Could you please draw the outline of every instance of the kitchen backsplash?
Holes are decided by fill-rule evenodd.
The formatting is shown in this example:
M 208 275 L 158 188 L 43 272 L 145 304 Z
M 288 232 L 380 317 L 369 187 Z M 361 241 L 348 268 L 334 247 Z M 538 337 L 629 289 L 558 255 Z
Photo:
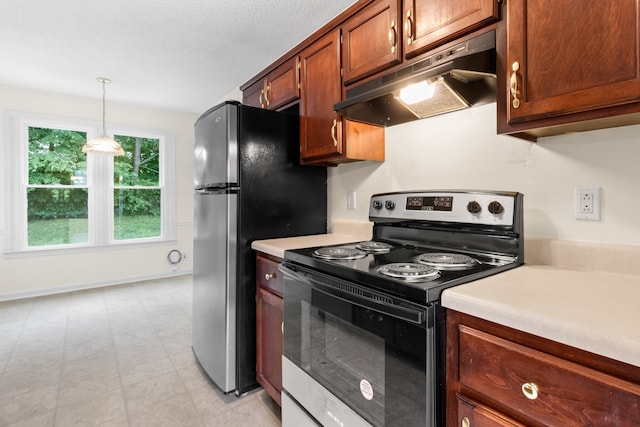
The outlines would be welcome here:
M 392 127 L 386 129 L 386 162 L 358 162 L 329 169 L 329 221 L 337 219 L 367 220 L 369 198 L 374 193 L 401 190 L 456 189 L 512 190 L 524 193 L 525 232 L 527 236 L 563 241 L 591 242 L 640 246 L 640 222 L 636 220 L 640 207 L 640 170 L 637 166 L 640 155 L 640 126 L 631 126 L 544 138 L 535 143 L 496 134 L 495 103 Z M 601 187 L 601 221 L 575 219 L 575 187 Z M 356 192 L 356 210 L 347 209 L 348 192 Z

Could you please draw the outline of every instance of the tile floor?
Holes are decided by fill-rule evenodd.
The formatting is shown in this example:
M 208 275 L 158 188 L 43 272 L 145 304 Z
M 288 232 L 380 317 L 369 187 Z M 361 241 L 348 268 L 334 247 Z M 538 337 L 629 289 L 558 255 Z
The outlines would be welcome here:
M 261 388 L 241 398 L 222 394 L 207 379 L 197 365 L 191 350 L 191 318 L 192 292 L 191 275 L 176 278 L 149 281 L 126 285 L 0 303 L 0 426 L 5 427 L 136 426 L 240 426 L 263 427 L 280 426 L 280 409 Z

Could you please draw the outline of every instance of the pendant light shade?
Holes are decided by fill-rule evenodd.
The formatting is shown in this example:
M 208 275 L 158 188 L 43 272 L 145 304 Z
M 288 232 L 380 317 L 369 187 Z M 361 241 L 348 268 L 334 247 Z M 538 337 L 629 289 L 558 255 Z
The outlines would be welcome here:
M 100 77 L 96 79 L 102 83 L 103 94 L 102 99 L 102 135 L 87 142 L 82 148 L 82 152 L 86 153 L 90 152 L 109 155 L 120 156 L 124 155 L 124 150 L 118 142 L 107 136 L 106 127 L 106 110 L 105 93 L 106 95 L 105 85 L 111 82 L 111 79 Z

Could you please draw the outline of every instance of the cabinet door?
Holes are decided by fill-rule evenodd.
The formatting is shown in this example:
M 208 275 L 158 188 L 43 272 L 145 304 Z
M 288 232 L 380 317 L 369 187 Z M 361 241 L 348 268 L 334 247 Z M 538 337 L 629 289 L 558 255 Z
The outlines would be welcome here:
M 243 104 L 261 108 L 265 108 L 274 110 L 286 104 L 295 100 L 299 97 L 299 58 L 295 57 L 282 64 L 272 71 L 264 78 L 254 83 L 250 86 L 243 90 Z
M 261 108 L 265 108 L 264 94 L 265 80 L 261 79 L 250 86 L 243 91 L 243 104 L 255 107 Z
M 333 105 L 341 99 L 340 58 L 340 30 L 334 30 L 314 43 L 303 51 L 300 56 L 301 66 L 300 124 L 301 162 L 318 158 L 342 155 L 343 151 L 341 132 L 342 124 L 339 116 L 333 110 Z
M 640 90 L 640 70 L 638 62 L 639 51 L 637 34 L 639 18 L 639 11 L 636 0 L 615 0 L 604 2 L 583 1 L 573 2 L 550 0 L 511 0 L 507 6 L 507 91 L 509 98 L 507 107 L 507 120 L 510 124 L 588 111 L 637 101 Z
M 294 57 L 277 68 L 268 75 L 265 90 L 266 108 L 274 110 L 296 99 L 299 97 L 299 76 L 298 57 Z
M 342 26 L 342 49 L 343 81 L 345 85 L 401 62 L 402 58 L 401 24 L 399 20 L 400 0 L 378 0 L 348 19 Z
M 457 413 L 458 421 L 457 426 L 464 427 L 523 427 L 523 425 L 514 421 L 503 415 L 485 406 L 472 401 L 459 395 L 457 397 Z
M 283 344 L 282 330 L 283 314 L 283 299 L 262 288 L 258 288 L 256 298 L 256 316 L 257 322 L 256 329 L 257 333 L 256 352 L 257 356 L 256 369 L 257 380 L 274 400 L 280 405 L 281 401 L 282 381 L 282 365 L 281 361 Z
M 406 57 L 412 57 L 432 49 L 436 46 L 498 20 L 499 15 L 498 0 L 405 0 L 403 13 L 404 25 L 404 41 Z

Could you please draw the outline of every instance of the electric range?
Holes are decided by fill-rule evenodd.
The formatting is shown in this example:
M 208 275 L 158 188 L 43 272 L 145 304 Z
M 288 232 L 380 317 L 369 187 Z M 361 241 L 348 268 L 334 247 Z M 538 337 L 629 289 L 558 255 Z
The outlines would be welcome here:
M 431 190 L 374 194 L 371 198 L 368 218 L 374 223 L 371 241 L 285 251 L 285 260 L 278 269 L 284 276 L 284 305 L 282 377 L 283 381 L 282 406 L 283 426 L 322 425 L 430 427 L 444 425 L 445 393 L 446 315 L 439 303 L 442 290 L 521 266 L 524 260 L 523 221 L 523 195 L 515 192 Z

